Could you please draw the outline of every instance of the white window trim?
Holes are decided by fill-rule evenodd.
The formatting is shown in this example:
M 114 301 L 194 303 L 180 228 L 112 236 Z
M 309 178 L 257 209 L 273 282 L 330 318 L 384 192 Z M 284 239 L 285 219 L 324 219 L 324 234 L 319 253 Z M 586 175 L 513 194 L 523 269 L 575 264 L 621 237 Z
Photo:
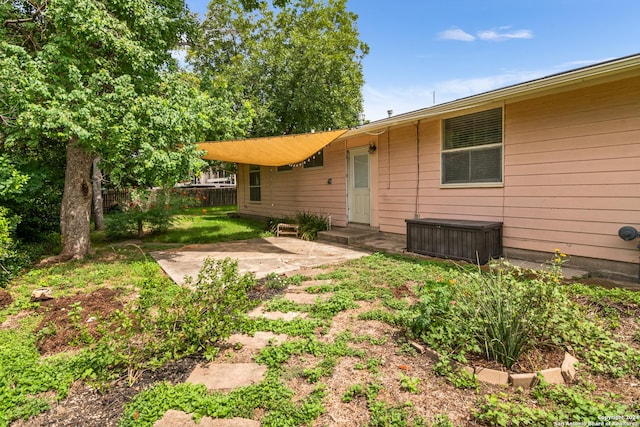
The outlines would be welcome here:
M 258 186 L 252 186 L 251 183 L 251 174 L 254 173 L 259 173 L 260 175 L 260 182 L 262 178 L 262 167 L 258 165 L 248 165 L 248 173 L 249 177 L 248 182 L 248 197 L 249 203 L 255 204 L 259 204 L 262 203 L 262 183 Z M 260 188 L 260 200 L 251 200 L 251 189 L 254 188 Z M 258 166 L 258 169 L 252 171 L 251 167 L 253 166 Z
M 440 166 L 439 171 L 439 188 L 445 189 L 448 188 L 500 188 L 504 187 L 505 175 L 505 103 L 502 104 L 476 110 L 463 114 L 442 117 L 439 121 L 440 130 L 439 157 Z M 444 146 L 443 142 L 444 138 L 444 120 L 465 115 L 487 110 L 495 109 L 496 108 L 501 108 L 502 118 L 501 143 L 489 144 L 480 146 L 460 148 L 458 149 L 444 150 Z M 501 153 L 501 181 L 492 182 L 460 183 L 442 183 L 443 158 L 443 153 L 449 153 L 459 151 L 466 151 L 476 149 L 497 147 L 499 146 L 502 148 Z

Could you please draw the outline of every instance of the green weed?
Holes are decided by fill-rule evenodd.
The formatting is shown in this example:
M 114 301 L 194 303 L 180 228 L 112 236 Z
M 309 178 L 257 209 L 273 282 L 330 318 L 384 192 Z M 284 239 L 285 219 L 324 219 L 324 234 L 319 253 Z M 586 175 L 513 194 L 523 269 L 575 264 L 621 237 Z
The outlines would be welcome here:
M 572 423 L 583 425 L 600 425 L 606 419 L 619 419 L 635 412 L 630 407 L 616 401 L 610 396 L 594 396 L 588 387 L 580 385 L 573 388 L 562 385 L 550 385 L 541 380 L 540 384 L 533 389 L 531 395 L 537 406 L 532 408 L 523 395 L 502 393 L 483 396 L 478 403 L 478 409 L 474 415 L 477 420 L 493 425 L 503 426 L 520 425 L 551 426 Z
M 417 394 L 419 391 L 419 387 L 420 379 L 416 377 L 410 377 L 400 373 L 400 381 L 401 389 L 407 391 L 411 393 Z

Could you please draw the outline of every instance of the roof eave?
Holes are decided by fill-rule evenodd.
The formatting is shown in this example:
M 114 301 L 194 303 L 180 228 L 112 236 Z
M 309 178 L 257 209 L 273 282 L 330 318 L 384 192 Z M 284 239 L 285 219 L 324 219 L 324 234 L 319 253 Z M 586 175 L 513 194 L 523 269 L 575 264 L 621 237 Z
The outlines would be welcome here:
M 586 82 L 622 73 L 631 69 L 640 67 L 640 54 L 629 56 L 548 76 L 463 98 L 369 123 L 348 131 L 336 140 L 343 140 L 358 135 L 379 131 L 387 128 L 399 126 L 436 116 L 442 115 L 456 111 L 473 108 L 518 97 L 524 97 L 539 92 L 557 89 L 580 82 Z

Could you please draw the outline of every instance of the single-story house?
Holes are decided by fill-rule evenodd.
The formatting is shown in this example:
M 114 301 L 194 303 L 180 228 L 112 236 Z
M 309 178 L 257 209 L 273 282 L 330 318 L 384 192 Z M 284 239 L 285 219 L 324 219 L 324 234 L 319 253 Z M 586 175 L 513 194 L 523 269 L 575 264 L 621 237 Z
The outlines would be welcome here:
M 635 277 L 638 273 L 638 241 L 624 241 L 617 233 L 622 226 L 640 226 L 640 53 L 541 78 L 372 122 L 353 129 L 288 136 L 200 144 L 208 153 L 204 158 L 238 162 L 238 208 L 241 215 L 281 218 L 303 211 L 330 215 L 333 227 L 345 227 L 353 223 L 369 225 L 387 233 L 407 234 L 407 220 L 426 218 L 502 222 L 502 250 L 507 257 L 545 261 L 556 248 L 572 257 L 572 264 L 592 270 L 609 270 Z

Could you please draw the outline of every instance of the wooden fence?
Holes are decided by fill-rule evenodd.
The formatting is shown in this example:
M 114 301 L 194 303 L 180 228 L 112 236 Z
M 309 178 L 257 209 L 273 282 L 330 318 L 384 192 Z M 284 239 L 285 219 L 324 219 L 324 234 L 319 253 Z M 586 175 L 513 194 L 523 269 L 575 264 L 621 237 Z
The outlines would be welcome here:
M 190 188 L 186 190 L 193 193 L 194 197 L 198 191 L 199 192 L 202 207 L 237 205 L 237 192 L 235 187 L 233 188 Z
M 105 214 L 117 209 L 118 206 L 126 205 L 131 200 L 129 192 L 126 188 L 122 190 L 109 190 L 105 192 L 103 191 L 102 199 L 103 201 L 103 211 Z
M 200 198 L 200 205 L 204 207 L 237 205 L 237 195 L 236 188 L 191 188 L 181 188 L 179 192 L 184 192 L 188 195 Z M 131 201 L 130 192 L 126 189 L 121 190 L 109 190 L 103 194 L 103 209 L 104 213 L 108 213 L 120 206 L 127 204 Z

